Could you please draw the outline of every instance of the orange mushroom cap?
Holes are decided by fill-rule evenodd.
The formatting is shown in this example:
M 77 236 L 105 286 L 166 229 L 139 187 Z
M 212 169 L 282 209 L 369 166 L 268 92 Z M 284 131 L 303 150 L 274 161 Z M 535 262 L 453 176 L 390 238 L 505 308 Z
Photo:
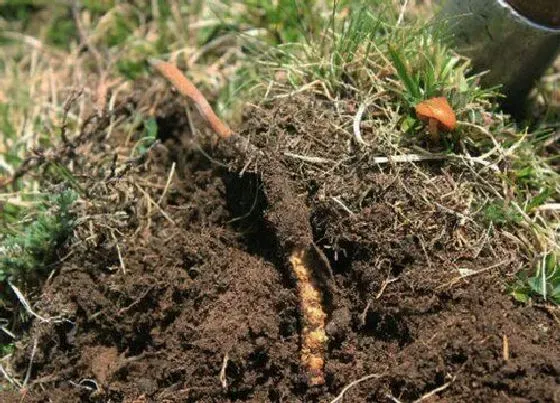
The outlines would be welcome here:
M 434 119 L 438 121 L 438 127 L 448 130 L 452 130 L 456 128 L 456 115 L 445 97 L 437 97 L 422 101 L 415 106 L 415 110 L 418 117 L 423 120 Z

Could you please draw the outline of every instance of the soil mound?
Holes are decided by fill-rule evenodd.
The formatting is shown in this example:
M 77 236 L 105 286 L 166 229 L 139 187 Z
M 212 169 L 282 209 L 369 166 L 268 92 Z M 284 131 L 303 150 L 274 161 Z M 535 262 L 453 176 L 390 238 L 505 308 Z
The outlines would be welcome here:
M 216 144 L 196 116 L 185 116 L 185 103 L 168 94 L 154 109 L 160 141 L 140 156 L 130 157 L 142 130 L 109 130 L 111 124 L 128 113 L 90 123 L 76 149 L 63 158 L 87 191 L 77 207 L 79 222 L 70 254 L 44 288 L 36 309 L 44 318 L 66 318 L 34 323 L 28 344 L 17 351 L 13 369 L 25 374 L 36 342 L 26 401 L 194 402 L 269 401 L 407 402 L 412 401 L 480 402 L 499 401 L 560 401 L 560 338 L 555 318 L 545 311 L 515 304 L 504 289 L 526 261 L 521 242 L 505 230 L 485 222 L 482 213 L 466 214 L 485 197 L 477 169 L 465 162 L 446 160 L 413 164 L 381 163 L 374 156 L 389 154 L 389 146 L 373 136 L 367 152 L 357 147 L 346 127 L 345 107 L 307 95 L 262 104 L 248 110 L 239 131 L 260 152 L 237 155 L 222 142 Z M 300 360 L 302 315 L 288 258 L 293 246 L 311 241 L 322 264 L 312 274 L 322 291 L 328 341 L 324 354 L 324 385 L 308 388 Z M 4 392 L 1 401 L 19 401 L 21 396 Z

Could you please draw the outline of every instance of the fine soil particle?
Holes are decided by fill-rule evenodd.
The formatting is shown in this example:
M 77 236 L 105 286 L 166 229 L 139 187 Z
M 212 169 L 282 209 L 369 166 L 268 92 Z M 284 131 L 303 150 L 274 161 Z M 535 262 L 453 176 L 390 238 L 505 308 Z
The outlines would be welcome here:
M 87 193 L 76 208 L 80 219 L 71 253 L 44 287 L 35 308 L 43 316 L 66 318 L 33 325 L 29 342 L 17 349 L 12 365 L 20 375 L 28 370 L 34 341 L 38 342 L 24 401 L 40 402 L 192 402 L 268 401 L 275 402 L 332 401 L 344 391 L 344 402 L 444 401 L 449 402 L 560 402 L 560 331 L 553 315 L 544 309 L 516 304 L 505 291 L 519 269 L 532 264 L 523 253 L 523 243 L 506 230 L 490 226 L 481 219 L 461 215 L 484 191 L 474 185 L 472 169 L 449 161 L 418 166 L 381 166 L 371 163 L 371 155 L 357 150 L 340 133 L 340 108 L 307 95 L 249 110 L 239 131 L 262 152 L 258 155 L 235 155 L 212 140 L 194 114 L 192 126 L 184 116 L 185 104 L 170 94 L 154 107 L 161 143 L 152 147 L 143 158 L 129 159 L 134 139 L 115 130 L 107 142 L 103 121 L 68 159 Z M 288 257 L 296 246 L 316 248 L 317 260 L 326 260 L 313 275 L 322 289 L 328 339 L 324 359 L 325 385 L 308 388 L 300 359 L 302 314 Z M 21 401 L 21 393 L 1 392 L 0 401 Z M 314 156 L 330 163 L 307 162 L 292 155 Z M 382 144 L 373 144 L 374 150 L 384 151 Z M 141 110 L 144 97 L 134 101 Z

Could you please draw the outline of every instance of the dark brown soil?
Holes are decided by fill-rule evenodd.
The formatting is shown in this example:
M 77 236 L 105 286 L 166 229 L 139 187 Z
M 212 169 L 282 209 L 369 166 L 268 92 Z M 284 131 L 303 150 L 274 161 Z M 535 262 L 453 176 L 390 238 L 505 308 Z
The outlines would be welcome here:
M 136 138 L 116 129 L 106 141 L 106 121 L 100 121 L 77 150 L 72 166 L 87 192 L 78 206 L 79 223 L 71 253 L 44 288 L 35 309 L 45 317 L 63 316 L 66 320 L 34 324 L 29 339 L 18 348 L 13 364 L 16 373 L 26 375 L 34 342 L 38 344 L 24 401 L 43 402 L 127 402 L 332 401 L 353 381 L 377 373 L 346 390 L 343 402 L 409 402 L 413 401 L 478 402 L 560 402 L 560 337 L 558 319 L 547 309 L 516 304 L 505 290 L 519 269 L 532 264 L 524 254 L 527 245 L 504 228 L 490 227 L 479 214 L 461 215 L 485 195 L 485 186 L 476 187 L 472 169 L 449 161 L 420 165 L 377 165 L 339 132 L 341 113 L 328 102 L 300 96 L 248 111 L 239 132 L 259 148 L 261 155 L 237 155 L 223 145 L 214 145 L 196 116 L 191 127 L 184 115 L 185 104 L 168 94 L 155 109 L 162 144 L 152 147 L 145 158 L 126 161 Z M 323 287 L 329 342 L 325 358 L 326 385 L 309 389 L 300 362 L 300 316 L 294 278 L 286 258 L 294 245 L 312 243 L 329 261 L 316 275 Z M 284 152 L 330 159 L 335 163 L 311 163 L 288 156 Z M 0 401 L 21 401 L 21 393 L 3 392 Z M 173 163 L 175 168 L 170 184 L 166 186 Z

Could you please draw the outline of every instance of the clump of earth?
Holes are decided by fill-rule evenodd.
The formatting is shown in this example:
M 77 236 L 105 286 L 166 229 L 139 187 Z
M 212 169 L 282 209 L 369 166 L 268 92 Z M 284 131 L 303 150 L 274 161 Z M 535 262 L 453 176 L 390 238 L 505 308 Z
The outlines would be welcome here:
M 518 272 L 532 263 L 524 253 L 522 242 L 504 228 L 489 225 L 481 215 L 466 216 L 461 212 L 483 198 L 483 189 L 475 189 L 476 171 L 464 161 L 444 160 L 413 163 L 379 163 L 374 158 L 382 146 L 372 142 L 367 149 L 356 146 L 351 134 L 339 129 L 352 113 L 352 106 L 305 94 L 248 107 L 236 132 L 254 146 L 243 153 L 214 138 L 194 109 L 168 90 L 155 106 L 149 90 L 139 90 L 137 96 L 122 102 L 113 115 L 89 120 L 69 151 L 62 154 L 61 163 L 69 166 L 85 191 L 75 208 L 78 224 L 63 261 L 43 287 L 34 309 L 50 321 L 35 320 L 27 339 L 17 347 L 12 366 L 21 375 L 31 368 L 24 401 L 142 402 L 329 401 L 359 402 L 432 401 L 459 402 L 560 402 L 560 332 L 548 311 L 516 303 L 505 291 Z M 309 387 L 300 361 L 301 315 L 294 277 L 287 259 L 292 244 L 307 238 L 328 263 L 313 274 L 322 290 L 327 333 L 323 386 Z M 131 109 L 151 110 L 158 126 L 158 141 L 139 156 L 131 154 L 143 131 L 112 128 L 112 121 L 128 118 Z M 1 401 L 21 401 L 21 392 L 0 392 Z

